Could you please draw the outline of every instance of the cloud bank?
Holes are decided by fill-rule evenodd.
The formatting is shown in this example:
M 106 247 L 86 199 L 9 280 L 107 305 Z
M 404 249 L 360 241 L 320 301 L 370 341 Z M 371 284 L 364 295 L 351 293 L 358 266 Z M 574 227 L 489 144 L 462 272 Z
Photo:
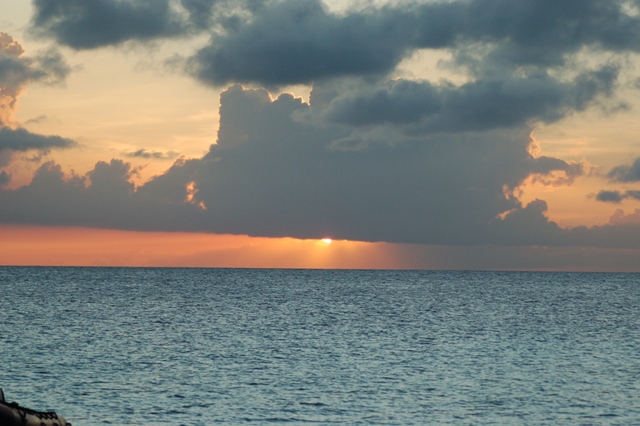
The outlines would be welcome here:
M 241 233 L 258 236 L 291 236 L 301 238 L 333 237 L 352 240 L 434 244 L 559 245 L 600 245 L 610 247 L 638 247 L 638 225 L 613 225 L 565 230 L 546 218 L 546 202 L 539 200 L 525 206 L 505 191 L 505 186 L 514 187 L 531 174 L 578 173 L 573 165 L 558 159 L 531 156 L 526 149 L 531 142 L 528 128 L 451 135 L 445 133 L 426 139 L 407 138 L 393 141 L 366 139 L 359 150 L 332 149 L 334 142 L 349 137 L 351 130 L 341 126 L 318 127 L 317 123 L 302 121 L 296 117 L 314 108 L 300 99 L 284 94 L 273 100 L 265 90 L 250 90 L 234 86 L 222 94 L 219 140 L 203 158 L 177 161 L 168 171 L 136 189 L 130 181 L 133 168 L 123 161 L 100 162 L 87 176 L 65 176 L 60 167 L 50 162 L 40 167 L 32 183 L 16 190 L 0 192 L 0 202 L 13 208 L 0 213 L 2 222 L 85 226 L 124 229 Z M 43 201 L 49 206 L 46 212 L 36 208 Z

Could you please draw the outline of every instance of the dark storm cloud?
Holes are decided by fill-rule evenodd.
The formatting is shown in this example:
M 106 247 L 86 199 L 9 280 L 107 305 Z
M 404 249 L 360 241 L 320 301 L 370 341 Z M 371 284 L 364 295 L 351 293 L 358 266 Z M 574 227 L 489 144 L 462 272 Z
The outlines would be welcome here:
M 323 118 L 329 122 L 354 126 L 380 125 L 393 124 L 398 125 L 417 124 L 408 128 L 413 132 L 456 131 L 483 130 L 505 127 L 515 127 L 538 122 L 548 123 L 559 120 L 569 113 L 584 110 L 600 96 L 611 96 L 619 70 L 616 66 L 606 66 L 598 70 L 586 72 L 569 82 L 562 81 L 544 72 L 534 72 L 524 76 L 506 76 L 500 79 L 495 78 L 478 80 L 457 86 L 446 83 L 437 85 L 427 81 L 411 81 L 402 79 L 374 84 L 369 81 L 361 81 L 350 87 L 341 87 L 338 94 L 324 112 Z M 315 92 L 321 90 L 322 85 L 316 85 Z
M 99 48 L 107 46 L 116 46 L 131 41 L 139 41 L 143 42 L 166 38 L 192 36 L 202 32 L 237 25 L 240 19 L 255 10 L 262 0 L 80 0 L 32 0 L 34 11 L 30 25 L 31 33 L 42 38 L 50 38 L 61 44 L 79 50 Z
M 391 9 L 375 10 L 362 14 L 350 14 L 342 17 L 329 13 L 319 0 L 303 1 L 273 1 L 258 9 L 252 23 L 241 25 L 220 36 L 214 36 L 210 45 L 199 51 L 191 60 L 192 71 L 200 80 L 214 84 L 222 84 L 233 81 L 254 82 L 270 85 L 305 83 L 318 78 L 388 72 L 405 56 L 409 47 L 406 42 L 413 30 L 404 26 L 401 18 L 407 15 L 402 11 L 397 12 Z
M 419 34 L 416 45 L 422 47 L 439 48 L 470 43 L 493 45 L 487 60 L 509 64 L 552 66 L 564 62 L 566 54 L 574 53 L 586 46 L 612 51 L 638 51 L 640 47 L 640 20 L 637 15 L 629 15 L 624 10 L 626 1 L 594 0 L 537 0 L 474 0 L 426 4 L 419 7 L 416 17 Z
M 446 137 L 425 142 L 407 140 L 396 145 L 374 143 L 359 152 L 329 150 L 332 142 L 350 135 L 350 130 L 337 127 L 323 129 L 291 119 L 295 112 L 304 112 L 310 107 L 285 94 L 272 102 L 265 91 L 246 91 L 236 86 L 223 94 L 218 145 L 214 145 L 205 159 L 204 175 L 198 181 L 198 199 L 204 202 L 224 229 L 256 235 L 291 235 L 308 238 L 326 234 L 352 239 L 411 241 L 473 238 L 474 228 L 495 215 L 514 206 L 502 193 L 502 179 L 515 183 L 522 177 L 518 167 L 526 168 L 527 156 L 518 146 L 528 143 L 528 130 L 469 137 L 472 140 L 457 140 Z M 512 163 L 499 178 L 474 160 L 485 153 L 493 152 L 510 137 L 517 138 L 504 153 Z M 228 185 L 212 185 L 208 183 L 225 181 Z M 463 237 L 462 227 L 470 233 Z M 436 194 L 452 194 L 445 198 Z M 409 224 L 422 223 L 419 228 Z
M 51 37 L 59 43 L 78 49 L 87 49 L 117 44 L 130 40 L 147 40 L 178 35 L 185 32 L 184 23 L 171 5 L 169 0 L 33 0 L 34 13 L 31 26 L 36 35 Z
M 234 25 L 237 23 L 239 13 L 246 10 L 249 12 L 264 0 L 180 0 L 180 4 L 185 11 L 188 17 L 188 21 L 193 30 L 211 30 L 219 26 Z
M 340 76 L 386 74 L 394 69 L 401 60 L 417 49 L 449 49 L 454 55 L 454 63 L 477 72 L 485 68 L 504 69 L 521 65 L 548 68 L 565 64 L 569 56 L 585 48 L 617 52 L 640 50 L 640 17 L 624 12 L 628 2 L 605 0 L 480 0 L 393 4 L 337 14 L 328 10 L 320 0 L 246 0 L 242 1 L 206 0 L 33 0 L 34 10 L 31 27 L 35 33 L 76 49 L 87 49 L 119 44 L 131 40 L 145 41 L 154 39 L 190 35 L 202 31 L 212 32 L 211 42 L 190 58 L 188 69 L 204 83 L 219 85 L 231 82 L 251 82 L 269 86 L 303 83 Z
M 624 165 L 618 166 L 611 170 L 607 175 L 612 181 L 623 182 L 635 182 L 640 181 L 640 158 L 636 158 L 632 164 L 628 165 Z
M 213 0 L 181 0 L 182 5 L 186 9 L 190 19 L 196 27 L 205 28 L 211 24 L 213 8 L 215 4 Z
M 564 65 L 568 57 L 584 48 L 619 52 L 640 50 L 640 18 L 624 13 L 623 2 L 604 0 L 535 1 L 525 0 L 483 0 L 397 5 L 340 14 L 330 13 L 319 0 L 300 0 L 269 1 L 253 12 L 253 19 L 212 37 L 210 45 L 200 50 L 191 60 L 191 72 L 202 81 L 214 85 L 232 82 L 258 83 L 269 86 L 309 82 L 339 76 L 375 74 L 386 74 L 411 52 L 421 48 L 448 49 L 454 53 L 454 63 L 478 73 L 491 69 L 507 69 L 522 65 L 546 68 Z

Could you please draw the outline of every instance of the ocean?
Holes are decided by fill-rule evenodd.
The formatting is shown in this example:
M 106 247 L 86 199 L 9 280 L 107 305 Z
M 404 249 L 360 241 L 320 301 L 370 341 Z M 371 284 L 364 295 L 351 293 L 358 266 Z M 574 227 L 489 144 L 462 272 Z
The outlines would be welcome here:
M 0 384 L 9 400 L 39 410 L 52 409 L 75 425 L 143 425 L 280 424 L 533 425 L 640 425 L 640 274 L 583 273 L 237 269 L 0 267 Z

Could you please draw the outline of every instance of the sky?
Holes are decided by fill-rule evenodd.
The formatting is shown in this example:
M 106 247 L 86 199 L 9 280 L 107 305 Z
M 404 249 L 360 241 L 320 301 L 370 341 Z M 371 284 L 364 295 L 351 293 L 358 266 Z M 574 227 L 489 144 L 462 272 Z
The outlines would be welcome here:
M 640 271 L 640 0 L 528 0 L 378 1 L 352 0 L 3 0 L 0 4 L 0 265 L 37 265 L 465 269 L 599 271 Z

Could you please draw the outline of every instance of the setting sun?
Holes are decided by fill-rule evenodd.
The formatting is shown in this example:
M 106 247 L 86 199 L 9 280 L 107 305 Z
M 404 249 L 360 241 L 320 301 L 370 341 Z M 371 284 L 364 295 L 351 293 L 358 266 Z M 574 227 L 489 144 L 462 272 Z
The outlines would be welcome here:
M 328 238 L 323 238 L 322 241 L 323 243 L 327 244 L 327 245 L 332 243 L 332 239 Z

